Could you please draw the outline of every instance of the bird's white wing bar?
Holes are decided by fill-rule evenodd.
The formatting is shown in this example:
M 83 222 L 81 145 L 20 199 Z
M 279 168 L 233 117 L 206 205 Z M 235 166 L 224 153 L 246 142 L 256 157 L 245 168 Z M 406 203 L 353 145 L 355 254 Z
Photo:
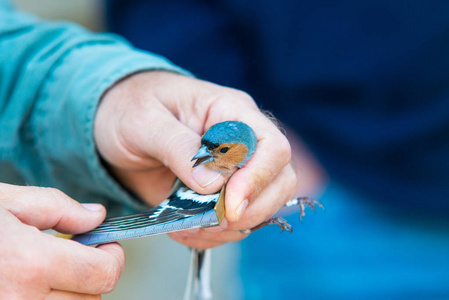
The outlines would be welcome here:
M 199 194 L 194 191 L 190 189 L 179 189 L 176 193 L 177 196 L 182 200 L 189 200 L 201 203 L 209 203 L 217 200 L 217 196 L 218 197 L 220 193 L 217 193 L 209 195 L 205 195 Z

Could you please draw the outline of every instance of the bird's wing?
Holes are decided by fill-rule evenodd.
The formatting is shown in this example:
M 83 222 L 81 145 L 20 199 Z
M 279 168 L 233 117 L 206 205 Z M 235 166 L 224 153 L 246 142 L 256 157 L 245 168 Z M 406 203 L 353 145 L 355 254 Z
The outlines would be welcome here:
M 188 188 L 181 183 L 177 183 L 180 187 L 165 201 L 157 207 L 140 213 L 126 216 L 110 218 L 107 219 L 95 229 L 90 232 L 91 233 L 112 232 L 147 227 L 152 225 L 166 223 L 178 220 L 205 212 L 213 209 L 217 201 L 219 193 L 208 195 L 201 195 Z
M 205 212 L 214 208 L 216 203 L 218 199 L 219 193 L 212 194 L 206 195 L 199 194 L 192 190 L 184 186 L 176 191 L 177 192 L 171 195 L 168 204 L 168 206 L 177 210 L 176 213 L 181 215 L 188 216 L 199 214 Z
M 136 214 L 118 217 L 108 218 L 94 230 L 90 231 L 90 233 L 94 233 L 109 232 L 119 231 L 123 230 L 136 229 L 152 225 L 157 223 L 155 219 L 150 217 L 157 214 L 161 208 L 159 205 L 158 207 Z

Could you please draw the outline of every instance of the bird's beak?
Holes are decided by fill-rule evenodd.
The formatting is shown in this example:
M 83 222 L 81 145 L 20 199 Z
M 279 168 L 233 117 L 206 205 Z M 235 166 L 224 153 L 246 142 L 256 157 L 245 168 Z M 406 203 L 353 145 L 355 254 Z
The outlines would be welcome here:
M 202 146 L 196 154 L 192 159 L 191 161 L 196 160 L 194 159 L 198 160 L 194 163 L 193 167 L 195 167 L 202 164 L 214 161 L 215 157 L 214 155 L 209 152 L 206 146 Z

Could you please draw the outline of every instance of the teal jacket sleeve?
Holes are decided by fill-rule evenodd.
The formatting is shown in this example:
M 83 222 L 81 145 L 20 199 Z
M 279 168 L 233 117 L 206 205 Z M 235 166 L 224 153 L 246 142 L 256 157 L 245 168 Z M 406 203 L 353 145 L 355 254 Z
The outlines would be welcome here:
M 103 93 L 116 82 L 132 73 L 148 70 L 168 70 L 184 74 L 188 73 L 159 56 L 134 49 L 118 36 L 92 33 L 74 24 L 63 22 L 48 22 L 13 9 L 4 1 L 0 0 L 0 182 L 56 187 L 81 202 L 99 202 L 108 206 L 110 212 L 116 211 L 125 204 L 128 208 L 139 209 L 145 206 L 131 195 L 112 178 L 102 165 L 95 147 L 93 135 L 93 123 L 97 104 Z

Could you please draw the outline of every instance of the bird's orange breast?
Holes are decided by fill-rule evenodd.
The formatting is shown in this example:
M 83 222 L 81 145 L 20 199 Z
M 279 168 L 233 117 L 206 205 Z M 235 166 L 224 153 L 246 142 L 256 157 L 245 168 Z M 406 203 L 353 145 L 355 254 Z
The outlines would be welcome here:
M 231 174 L 237 170 L 238 166 L 245 158 L 248 152 L 248 149 L 246 145 L 241 143 L 236 144 L 221 144 L 218 148 L 214 150 L 214 154 L 216 157 L 213 162 L 206 163 L 205 166 L 213 170 L 226 174 Z M 229 151 L 225 153 L 221 153 L 220 150 L 224 147 L 229 147 Z

